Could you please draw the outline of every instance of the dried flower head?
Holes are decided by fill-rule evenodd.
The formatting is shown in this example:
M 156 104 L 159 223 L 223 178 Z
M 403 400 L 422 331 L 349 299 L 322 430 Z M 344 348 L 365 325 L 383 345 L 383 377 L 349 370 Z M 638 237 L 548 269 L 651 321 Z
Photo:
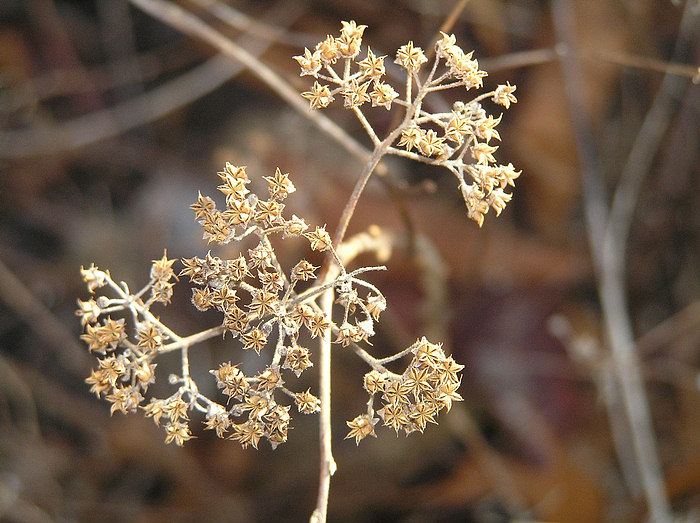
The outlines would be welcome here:
M 345 439 L 354 438 L 357 444 L 366 437 L 370 435 L 376 437 L 374 430 L 374 426 L 379 420 L 366 414 L 361 414 L 351 421 L 346 422 L 348 426 L 351 429 Z
M 412 41 L 410 41 L 398 49 L 395 62 L 405 69 L 410 73 L 414 73 L 418 71 L 422 65 L 428 61 L 428 60 L 420 47 L 415 47 Z
M 299 64 L 302 70 L 300 76 L 308 75 L 315 76 L 322 67 L 322 58 L 321 51 L 317 50 L 312 53 L 309 49 L 305 48 L 303 56 L 295 56 L 294 58 Z
M 460 384 L 459 373 L 464 367 L 445 354 L 441 346 L 430 342 L 422 338 L 400 354 L 413 356 L 403 374 L 398 375 L 385 371 L 374 370 L 364 376 L 365 389 L 370 395 L 367 414 L 363 414 L 347 424 L 352 428 L 347 437 L 355 437 L 357 442 L 370 433 L 374 436 L 374 423 L 369 431 L 368 423 L 372 418 L 376 397 L 382 403 L 381 407 L 376 411 L 385 426 L 393 429 L 398 433 L 401 429 L 407 434 L 414 432 L 423 432 L 429 423 L 437 423 L 435 418 L 442 409 L 449 411 L 454 401 L 462 401 L 461 397 L 457 391 Z
M 181 445 L 191 437 L 189 413 L 194 409 L 204 414 L 204 426 L 219 436 L 237 441 L 244 447 L 257 447 L 261 439 L 267 439 L 273 448 L 286 441 L 291 419 L 289 408 L 282 403 L 284 395 L 291 395 L 300 413 L 313 413 L 319 409 L 319 399 L 309 392 L 293 393 L 287 389 L 285 372 L 297 379 L 307 369 L 313 366 L 312 351 L 297 342 L 302 328 L 312 337 L 326 336 L 337 326 L 313 301 L 330 288 L 339 288 L 348 338 L 337 340 L 344 345 L 364 340 L 374 332 L 373 324 L 384 300 L 379 291 L 357 276 L 368 269 L 348 273 L 340 262 L 325 227 L 315 227 L 310 233 L 305 221 L 295 215 L 286 219 L 282 201 L 296 190 L 288 174 L 276 169 L 273 175 L 266 177 L 268 200 L 250 193 L 247 169 L 227 163 L 219 175 L 221 183 L 218 188 L 225 198 L 225 208 L 219 209 L 213 198 L 199 194 L 192 208 L 208 242 L 218 244 L 253 241 L 252 246 L 227 260 L 208 252 L 202 257 L 183 258 L 180 275 L 188 278 L 192 286 L 192 303 L 197 310 L 217 309 L 223 316 L 221 325 L 188 338 L 202 340 L 217 334 L 232 333 L 240 349 L 270 355 L 270 362 L 263 371 L 249 377 L 239 365 L 227 361 L 211 372 L 218 388 L 226 399 L 224 405 L 204 396 L 189 377 L 188 358 L 183 358 L 182 376 L 172 375 L 169 380 L 177 389 L 169 398 L 153 399 L 141 408 L 158 424 L 165 418 L 166 441 Z M 80 301 L 78 313 L 85 330 L 82 336 L 90 351 L 101 356 L 98 368 L 86 379 L 91 391 L 111 403 L 111 412 L 134 412 L 144 401 L 148 387 L 157 380 L 155 360 L 162 354 L 175 350 L 186 351 L 191 343 L 165 325 L 150 310 L 157 303 L 168 305 L 176 278 L 174 268 L 176 261 L 165 254 L 152 262 L 149 285 L 133 295 L 126 287 L 115 283 L 107 271 L 101 271 L 93 265 L 81 272 L 89 291 L 107 290 L 116 296 Z M 333 253 L 331 260 L 338 265 L 337 280 L 329 284 L 315 283 L 317 267 L 302 258 L 288 270 L 279 263 L 272 239 L 277 234 L 282 240 L 305 238 L 307 249 Z M 122 318 L 114 319 L 110 314 L 125 312 Z M 137 298 L 150 293 L 147 302 Z M 371 292 L 359 292 L 358 286 Z
M 481 226 L 489 209 L 494 209 L 497 215 L 501 213 L 512 195 L 503 191 L 504 187 L 495 192 L 491 180 L 478 177 L 479 167 L 488 167 L 496 171 L 507 168 L 498 164 L 494 154 L 497 148 L 489 143 L 501 139 L 497 126 L 503 118 L 487 114 L 481 102 L 488 99 L 506 109 L 517 100 L 513 94 L 516 86 L 500 85 L 489 93 L 481 94 L 469 102 L 456 102 L 451 112 L 433 113 L 426 111 L 424 101 L 431 93 L 461 86 L 467 91 L 481 89 L 487 76 L 471 52 L 465 52 L 457 45 L 455 35 L 442 33 L 435 47 L 435 60 L 426 78 L 418 78 L 422 68 L 428 61 L 426 54 L 411 41 L 397 49 L 395 62 L 406 71 L 408 78 L 403 87 L 403 95 L 385 79 L 384 56 L 377 56 L 368 46 L 364 58 L 358 58 L 362 32 L 365 26 L 359 26 L 354 22 L 344 22 L 340 38 L 328 37 L 317 45 L 315 53 L 305 49 L 305 55 L 295 57 L 301 68 L 301 74 L 323 79 L 324 84 L 315 81 L 310 90 L 302 93 L 313 109 L 324 109 L 334 101 L 336 95 L 342 96 L 344 108 L 353 110 L 377 147 L 382 148 L 384 153 L 407 157 L 447 168 L 455 176 L 467 207 L 467 215 Z M 366 103 L 389 110 L 399 105 L 405 113 L 402 123 L 382 142 L 364 113 Z M 343 67 L 335 67 L 339 59 Z

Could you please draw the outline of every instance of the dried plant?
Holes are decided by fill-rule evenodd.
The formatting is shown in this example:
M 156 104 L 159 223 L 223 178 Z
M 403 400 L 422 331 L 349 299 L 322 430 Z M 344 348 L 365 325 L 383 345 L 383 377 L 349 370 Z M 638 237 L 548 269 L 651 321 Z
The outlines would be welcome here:
M 501 139 L 496 128 L 501 119 L 488 115 L 480 103 L 487 99 L 506 108 L 515 102 L 514 87 L 506 83 L 467 102 L 457 102 L 449 113 L 432 113 L 425 109 L 427 95 L 452 88 L 479 90 L 486 75 L 470 53 L 464 53 L 455 43 L 455 36 L 443 33 L 426 76 L 420 74 L 429 59 L 411 41 L 397 51 L 395 62 L 406 71 L 406 83 L 398 90 L 385 81 L 384 56 L 376 56 L 369 47 L 359 60 L 364 26 L 344 21 L 340 37 L 329 37 L 296 59 L 303 75 L 314 77 L 313 87 L 302 94 L 314 109 L 326 108 L 338 97 L 359 119 L 375 147 L 340 218 L 334 239 L 322 226 L 310 226 L 302 217 L 284 215 L 285 199 L 296 190 L 288 174 L 278 169 L 266 179 L 267 195 L 251 194 L 246 168 L 225 164 L 218 189 L 225 197 L 225 208 L 219 209 L 212 198 L 200 195 L 191 207 L 209 245 L 241 244 L 238 256 L 227 260 L 211 254 L 179 260 L 182 268 L 176 276 L 174 260 L 166 256 L 152 262 L 149 283 L 136 293 L 93 264 L 80 272 L 93 298 L 79 302 L 78 314 L 84 329 L 83 339 L 99 361 L 88 380 L 92 392 L 111 403 L 111 412 L 131 413 L 140 409 L 165 429 L 165 441 L 182 445 L 193 436 L 189 416 L 198 410 L 206 427 L 219 437 L 257 448 L 263 438 L 274 448 L 287 440 L 293 409 L 302 414 L 321 412 L 321 486 L 313 521 L 325 521 L 329 479 L 335 469 L 330 443 L 330 343 L 352 351 L 370 366 L 362 384 L 369 397 L 366 410 L 348 422 L 348 437 L 359 443 L 380 423 L 398 432 L 423 432 L 442 410 L 449 411 L 453 401 L 459 401 L 460 366 L 439 345 L 422 338 L 394 356 L 377 359 L 364 348 L 388 302 L 379 290 L 362 276 L 385 267 L 363 267 L 349 271 L 340 255 L 346 229 L 363 189 L 383 155 L 396 155 L 447 168 L 456 176 L 471 219 L 481 226 L 490 207 L 499 215 L 512 196 L 506 190 L 520 174 L 510 165 L 498 165 L 493 155 L 497 148 L 489 142 Z M 235 351 L 211 373 L 222 396 L 212 399 L 201 392 L 190 374 L 190 348 L 217 335 L 229 346 L 254 352 L 269 361 L 263 370 L 248 376 Z M 162 321 L 150 309 L 170 302 L 178 275 L 192 283 L 192 304 L 200 311 L 215 309 L 223 316 L 220 324 L 184 337 Z M 156 378 L 156 361 L 161 355 L 177 351 L 181 354 L 181 372 L 168 378 L 174 392 L 166 398 L 146 397 Z M 306 241 L 310 250 L 326 254 L 321 268 L 302 258 L 289 268 L 282 265 L 274 249 L 281 241 Z M 381 140 L 364 114 L 365 104 L 390 110 L 399 107 L 404 118 Z M 319 368 L 319 395 L 288 385 L 316 362 Z M 387 370 L 386 364 L 404 359 L 409 361 L 401 374 Z M 318 352 L 301 345 L 318 338 Z

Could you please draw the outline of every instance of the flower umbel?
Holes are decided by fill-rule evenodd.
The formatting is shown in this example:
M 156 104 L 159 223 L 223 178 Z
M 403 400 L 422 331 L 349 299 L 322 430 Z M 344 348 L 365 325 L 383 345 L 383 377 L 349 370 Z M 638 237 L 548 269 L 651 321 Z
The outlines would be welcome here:
M 506 109 L 516 102 L 515 87 L 507 83 L 465 102 L 455 102 L 452 111 L 438 113 L 426 111 L 424 101 L 431 93 L 461 87 L 468 91 L 481 89 L 487 76 L 471 52 L 465 53 L 456 43 L 456 35 L 443 33 L 436 44 L 434 62 L 425 79 L 418 76 L 429 60 L 424 52 L 410 41 L 396 51 L 395 63 L 405 70 L 407 77 L 403 89 L 398 89 L 385 79 L 384 56 L 377 56 L 368 46 L 364 58 L 359 59 L 361 39 L 365 27 L 352 22 L 342 22 L 341 36 L 337 38 L 329 36 L 317 45 L 313 53 L 306 48 L 304 55 L 295 57 L 301 68 L 301 75 L 311 75 L 328 83 L 315 82 L 310 90 L 302 93 L 313 109 L 323 109 L 329 106 L 338 94 L 342 96 L 344 107 L 354 112 L 374 142 L 385 147 L 385 153 L 411 158 L 426 163 L 447 168 L 456 177 L 467 208 L 467 215 L 481 226 L 488 211 L 492 208 L 499 216 L 512 196 L 501 187 L 494 193 L 495 182 L 493 178 L 479 176 L 481 166 L 489 167 L 496 177 L 509 167 L 498 164 L 494 154 L 496 147 L 488 143 L 501 139 L 496 127 L 501 121 L 502 115 L 495 117 L 486 113 L 481 102 L 488 100 Z M 403 121 L 386 139 L 393 138 L 384 145 L 364 114 L 366 101 L 373 107 L 382 107 L 389 111 L 399 105 L 404 113 Z M 510 166 L 511 182 L 521 173 Z
M 82 337 L 91 352 L 99 356 L 99 365 L 86 380 L 93 392 L 111 403 L 111 412 L 133 413 L 139 406 L 158 424 L 165 417 L 166 442 L 182 445 L 192 437 L 189 412 L 198 411 L 204 415 L 204 426 L 219 437 L 236 440 L 244 447 L 257 448 L 263 438 L 274 447 L 286 441 L 292 418 L 283 402 L 285 396 L 291 396 L 301 414 L 311 414 L 319 411 L 319 400 L 309 391 L 292 393 L 285 384 L 314 365 L 312 351 L 298 343 L 302 331 L 312 338 L 322 336 L 336 326 L 314 301 L 330 288 L 337 287 L 353 299 L 344 301 L 344 324 L 365 325 L 362 331 L 353 326 L 353 333 L 345 344 L 363 340 L 379 317 L 378 303 L 385 303 L 383 296 L 374 286 L 359 278 L 359 273 L 381 268 L 365 268 L 348 273 L 335 253 L 331 258 L 337 265 L 337 280 L 327 283 L 315 282 L 317 267 L 302 258 L 290 269 L 285 269 L 278 260 L 272 236 L 282 236 L 282 240 L 300 239 L 310 251 L 335 252 L 327 228 L 318 226 L 308 233 L 306 221 L 296 216 L 285 218 L 283 201 L 296 190 L 288 174 L 277 168 L 273 175 L 266 177 L 268 197 L 251 195 L 247 187 L 250 181 L 245 168 L 227 164 L 219 176 L 223 182 L 218 188 L 225 198 L 225 208 L 220 210 L 213 199 L 199 194 L 192 209 L 209 243 L 222 244 L 253 241 L 252 247 L 229 259 L 223 259 L 209 252 L 203 257 L 183 258 L 180 276 L 189 279 L 192 286 L 192 304 L 199 310 L 217 309 L 224 316 L 220 325 L 187 337 L 179 336 L 150 311 L 156 303 L 168 304 L 176 276 L 173 268 L 178 261 L 164 255 L 152 263 L 149 283 L 135 294 L 113 280 L 108 271 L 101 271 L 93 265 L 80 271 L 89 291 L 104 293 L 95 299 L 80 301 L 78 313 L 85 330 Z M 177 388 L 168 398 L 153 398 L 143 406 L 148 388 L 157 378 L 155 361 L 162 354 L 176 350 L 186 351 L 195 343 L 226 333 L 232 334 L 241 350 L 269 356 L 270 361 L 265 370 L 254 375 L 247 375 L 238 363 L 223 363 L 211 373 L 226 400 L 223 404 L 202 394 L 189 376 L 189 366 L 183 365 L 181 376 L 171 376 L 169 382 Z M 150 291 L 151 298 L 146 301 L 139 299 Z M 168 289 L 166 301 L 162 289 Z M 121 312 L 123 317 L 114 319 Z

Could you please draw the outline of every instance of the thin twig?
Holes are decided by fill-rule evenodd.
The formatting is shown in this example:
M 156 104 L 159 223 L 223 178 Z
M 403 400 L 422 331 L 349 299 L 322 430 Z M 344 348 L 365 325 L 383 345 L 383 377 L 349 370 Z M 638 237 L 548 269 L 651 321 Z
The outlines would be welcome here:
M 108 109 L 97 110 L 63 123 L 18 131 L 5 132 L 0 135 L 0 157 L 9 158 L 20 158 L 72 150 L 113 137 L 162 117 L 188 104 L 210 92 L 229 80 L 241 70 L 225 56 L 218 55 L 166 84 L 144 94 L 127 100 Z
M 584 177 L 584 209 L 588 227 L 589 242 L 592 250 L 607 338 L 610 345 L 615 378 L 621 397 L 630 431 L 631 442 L 634 450 L 637 468 L 644 491 L 651 520 L 659 523 L 672 521 L 672 515 L 662 476 L 646 393 L 642 379 L 638 355 L 635 349 L 632 325 L 626 298 L 624 266 L 627 238 L 639 192 L 645 179 L 661 138 L 670 120 L 672 93 L 678 80 L 667 75 L 634 145 L 624 170 L 610 209 L 607 208 L 604 179 L 597 164 L 597 155 L 589 126 L 580 103 L 583 98 L 580 88 L 582 74 L 572 38 L 573 32 L 573 8 L 569 0 L 557 0 L 553 5 L 554 23 L 562 54 L 561 61 Z M 681 35 L 688 31 L 690 8 L 686 8 L 681 25 Z
M 311 121 L 335 140 L 353 156 L 361 161 L 366 162 L 370 152 L 330 119 L 318 111 L 310 111 L 308 104 L 300 97 L 298 92 L 274 71 L 249 52 L 219 32 L 191 13 L 171 2 L 163 0 L 129 0 L 135 5 L 154 17 L 186 34 L 197 38 L 206 42 L 240 63 L 267 85 L 292 107 Z
M 89 366 L 84 350 L 75 340 L 74 335 L 53 314 L 1 260 L 0 262 L 0 300 L 4 301 L 9 309 L 15 312 L 20 319 L 41 339 L 45 342 L 50 349 L 56 352 L 56 357 L 66 369 L 79 375 L 85 374 Z
M 96 7 L 98 16 L 100 20 L 100 35 L 111 66 L 107 69 L 111 84 L 119 87 L 115 88 L 114 93 L 118 98 L 126 98 L 141 95 L 144 91 L 144 80 L 139 61 L 125 59 L 131 56 L 135 56 L 137 51 L 136 40 L 133 21 L 127 0 L 119 0 L 108 2 L 98 2 Z
M 684 337 L 693 336 L 697 339 L 700 328 L 700 299 L 692 302 L 683 309 L 652 328 L 637 339 L 637 347 L 641 354 L 649 354 L 661 347 L 667 346 Z
M 110 78 L 109 70 L 136 69 L 140 70 L 140 80 L 145 82 L 155 80 L 161 75 L 171 73 L 190 67 L 201 59 L 201 53 L 197 52 L 189 45 L 179 44 L 167 44 L 161 48 L 144 52 L 138 55 L 126 57 L 109 63 L 92 67 L 85 73 L 90 79 L 90 84 L 81 81 L 80 75 L 72 68 L 59 67 L 32 77 L 24 84 L 33 96 L 32 102 L 37 103 L 61 96 L 94 92 L 101 93 L 131 85 L 133 78 L 118 76 Z
M 491 73 L 519 68 L 528 67 L 554 62 L 558 57 L 555 49 L 549 47 L 545 48 L 522 51 L 505 54 L 496 57 L 488 58 L 481 58 L 479 62 L 483 68 Z
M 643 70 L 654 71 L 663 73 L 668 76 L 675 76 L 692 79 L 697 78 L 700 73 L 700 67 L 678 63 L 673 63 L 644 56 L 640 56 L 622 52 L 618 52 L 596 49 L 590 49 L 585 54 L 590 54 L 592 59 L 602 60 L 626 67 L 631 67 Z
M 650 171 L 651 166 L 662 139 L 670 123 L 677 101 L 689 83 L 686 78 L 676 76 L 677 73 L 668 71 L 665 77 L 651 107 L 646 116 L 630 152 L 614 194 L 606 231 L 606 244 L 603 248 L 611 252 L 618 251 L 623 255 L 640 190 Z M 688 35 L 694 27 L 697 33 L 697 20 L 693 15 L 690 8 L 686 7 L 679 30 L 680 37 L 674 54 L 678 54 L 683 35 Z M 623 265 L 621 260 L 616 265 Z
M 0 353 L 0 396 L 5 404 L 12 404 L 17 407 L 11 410 L 17 413 L 12 416 L 14 423 L 21 433 L 23 438 L 35 440 L 40 438 L 41 434 L 37 404 L 32 385 L 11 360 Z
M 181 338 L 174 342 L 165 345 L 158 349 L 158 355 L 163 354 L 177 350 L 190 347 L 206 340 L 225 333 L 225 328 L 222 326 L 216 326 L 186 337 Z
M 438 31 L 445 33 L 449 33 L 460 17 L 470 0 L 459 0 L 453 8 L 452 10 L 441 25 Z M 440 37 L 437 32 L 435 36 L 431 41 L 427 51 L 427 56 L 430 60 L 434 58 L 435 54 L 435 45 Z
M 333 241 L 333 245 L 337 247 L 343 240 L 349 224 L 361 195 L 368 182 L 382 158 L 387 154 L 392 145 L 406 127 L 415 117 L 420 108 L 422 101 L 428 93 L 431 85 L 431 81 L 435 66 L 434 64 L 433 70 L 413 100 L 409 100 L 410 105 L 407 109 L 404 117 L 400 124 L 389 133 L 375 148 L 371 156 L 365 165 L 356 183 L 352 193 L 340 217 Z M 411 84 L 409 75 L 409 80 L 406 89 L 409 90 Z
M 319 40 L 319 36 L 313 34 L 287 31 L 282 27 L 273 25 L 253 18 L 225 3 L 211 0 L 190 0 L 195 4 L 206 10 L 217 18 L 231 27 L 250 34 L 255 37 L 273 43 L 278 43 L 298 47 L 312 47 Z M 283 6 L 287 19 L 295 17 L 297 13 L 295 9 L 302 7 L 303 3 L 293 3 L 285 2 Z
M 227 53 L 221 53 L 163 85 L 141 95 L 133 97 L 110 108 L 95 111 L 66 122 L 42 127 L 35 127 L 25 130 L 4 132 L 0 136 L 0 157 L 11 158 L 19 158 L 44 154 L 50 154 L 74 149 L 117 136 L 125 132 L 165 116 L 213 91 L 234 77 L 244 68 L 242 64 L 232 63 Z M 264 53 L 270 47 L 268 42 L 255 40 L 248 44 L 250 57 Z

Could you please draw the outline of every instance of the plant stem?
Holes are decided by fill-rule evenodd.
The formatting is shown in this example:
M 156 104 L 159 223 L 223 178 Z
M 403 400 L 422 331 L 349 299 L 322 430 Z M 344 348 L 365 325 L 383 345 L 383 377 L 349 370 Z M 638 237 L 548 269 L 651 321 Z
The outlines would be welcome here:
M 333 458 L 332 451 L 331 408 L 331 330 L 329 327 L 320 339 L 319 372 L 320 420 L 320 466 L 319 487 L 316 507 L 311 518 L 311 523 L 325 523 L 327 519 L 327 511 L 330 487 L 330 479 L 336 469 L 336 464 Z M 333 305 L 333 292 L 332 287 L 320 297 L 320 306 L 330 319 Z M 332 280 L 334 276 L 334 270 L 330 269 L 327 276 Z
M 332 455 L 331 418 L 331 329 L 329 328 L 322 337 L 319 346 L 320 350 L 319 361 L 319 384 L 321 406 L 320 415 L 320 467 L 319 488 L 316 508 L 313 513 L 311 519 L 311 523 L 326 523 L 327 510 L 331 477 L 337 468 Z M 333 244 L 336 247 L 342 242 L 360 196 L 380 160 L 398 135 L 403 125 L 401 125 L 376 147 L 369 161 L 365 166 L 349 200 L 346 205 L 341 216 Z M 334 293 L 332 287 L 320 297 L 320 304 L 321 308 L 328 318 L 332 318 L 332 309 L 334 298 Z M 326 257 L 324 281 L 332 282 L 337 275 L 337 268 L 330 262 L 333 258 L 332 252 Z
M 158 350 L 158 354 L 163 354 L 191 346 L 216 336 L 223 334 L 225 330 L 223 326 L 216 326 L 189 336 L 182 338 L 175 342 L 165 345 Z
M 320 341 L 319 372 L 321 408 L 320 417 L 320 477 L 317 504 L 311 518 L 311 523 L 326 523 L 330 482 L 330 478 L 335 471 L 336 465 L 332 455 L 331 426 L 331 331 L 329 328 Z M 334 248 L 338 248 L 345 236 L 350 221 L 363 191 L 380 161 L 403 130 L 415 116 L 423 98 L 428 93 L 424 85 L 416 95 L 415 99 L 408 108 L 402 122 L 383 140 L 377 144 L 369 160 L 365 165 L 339 220 L 333 243 Z M 332 287 L 320 297 L 320 306 L 328 318 L 332 318 L 332 309 L 334 298 Z M 331 250 L 324 263 L 324 282 L 332 282 L 337 275 L 333 263 L 333 251 Z M 434 69 L 425 84 L 429 85 Z M 406 88 L 410 90 L 410 79 Z
M 413 108 L 418 101 L 418 98 L 407 112 L 407 116 L 401 124 L 396 128 L 381 142 L 376 146 L 368 162 L 364 167 L 349 199 L 340 217 L 333 242 L 333 246 L 337 249 L 346 234 L 349 223 L 353 215 L 360 197 L 366 185 L 383 156 L 388 153 L 391 145 L 403 130 L 410 120 L 409 116 L 414 113 Z

